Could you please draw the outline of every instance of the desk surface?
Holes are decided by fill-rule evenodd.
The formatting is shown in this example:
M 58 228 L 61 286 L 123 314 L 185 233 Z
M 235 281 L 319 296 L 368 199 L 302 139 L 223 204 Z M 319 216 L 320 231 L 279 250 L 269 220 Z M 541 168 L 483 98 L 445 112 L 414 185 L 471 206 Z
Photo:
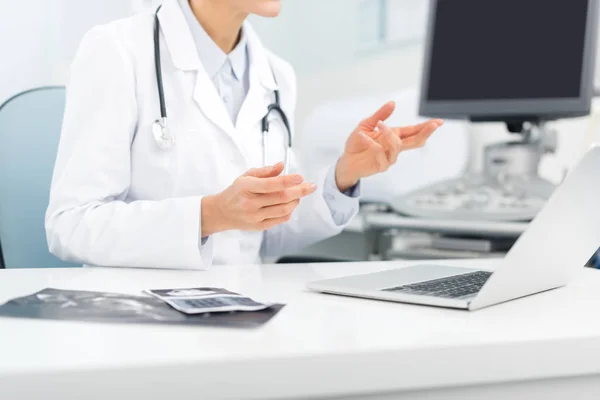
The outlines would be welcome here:
M 32 391 L 62 393 L 77 387 L 95 390 L 98 395 L 113 395 L 126 388 L 156 396 L 173 394 L 173 388 L 183 388 L 230 399 L 326 396 L 384 392 L 557 377 L 567 377 L 600 374 L 600 271 L 583 268 L 576 280 L 567 287 L 471 313 L 461 311 L 333 296 L 305 291 L 305 282 L 398 267 L 407 263 L 371 263 L 216 267 L 210 271 L 173 271 L 110 269 L 36 270 L 0 270 L 0 303 L 47 287 L 137 293 L 146 288 L 167 287 L 213 286 L 224 287 L 261 299 L 285 302 L 288 306 L 265 326 L 255 330 L 243 330 L 196 327 L 142 326 L 24 320 L 0 318 L 0 393 L 21 393 L 23 399 Z M 494 261 L 448 261 L 452 265 L 493 268 Z M 152 383 L 170 383 L 165 391 Z

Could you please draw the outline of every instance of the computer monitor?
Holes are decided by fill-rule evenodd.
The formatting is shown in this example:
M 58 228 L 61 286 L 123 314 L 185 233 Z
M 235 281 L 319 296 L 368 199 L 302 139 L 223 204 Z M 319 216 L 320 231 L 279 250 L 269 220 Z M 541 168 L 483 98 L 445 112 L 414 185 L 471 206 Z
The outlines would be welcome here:
M 597 38 L 598 0 L 432 0 L 426 46 L 420 106 L 420 114 L 424 116 L 481 121 L 543 121 L 589 114 L 593 92 Z

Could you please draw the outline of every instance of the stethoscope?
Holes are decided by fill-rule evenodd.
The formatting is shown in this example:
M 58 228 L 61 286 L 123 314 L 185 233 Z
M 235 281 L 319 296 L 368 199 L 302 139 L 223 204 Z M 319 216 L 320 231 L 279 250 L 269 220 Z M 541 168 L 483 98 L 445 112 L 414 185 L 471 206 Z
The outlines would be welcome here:
M 160 8 L 159 6 L 155 14 L 154 29 L 154 54 L 158 93 L 159 97 L 161 118 L 155 121 L 152 126 L 152 131 L 157 143 L 162 150 L 171 150 L 175 145 L 175 137 L 169 132 L 168 125 L 168 121 L 165 98 L 162 74 L 160 43 L 159 37 L 160 25 L 158 14 Z M 266 115 L 262 119 L 261 123 L 262 133 L 263 166 L 267 166 L 267 136 L 269 132 L 270 124 L 269 118 L 272 113 L 278 113 L 287 131 L 288 141 L 285 151 L 285 160 L 284 158 L 285 171 L 288 171 L 288 164 L 290 157 L 292 146 L 292 139 L 291 130 L 287 116 L 280 106 L 280 97 L 279 90 L 274 90 L 275 102 L 269 105 Z M 275 81 L 277 80 L 272 70 L 273 77 Z

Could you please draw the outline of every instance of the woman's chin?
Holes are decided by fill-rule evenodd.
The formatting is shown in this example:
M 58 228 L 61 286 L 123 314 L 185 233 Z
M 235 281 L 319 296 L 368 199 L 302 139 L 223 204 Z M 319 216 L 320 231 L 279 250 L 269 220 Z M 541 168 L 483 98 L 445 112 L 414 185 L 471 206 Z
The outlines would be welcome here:
M 253 13 L 259 16 L 272 18 L 276 17 L 280 14 L 282 5 L 280 0 L 268 0 L 270 1 L 265 1 L 258 5 L 256 10 L 253 11 Z

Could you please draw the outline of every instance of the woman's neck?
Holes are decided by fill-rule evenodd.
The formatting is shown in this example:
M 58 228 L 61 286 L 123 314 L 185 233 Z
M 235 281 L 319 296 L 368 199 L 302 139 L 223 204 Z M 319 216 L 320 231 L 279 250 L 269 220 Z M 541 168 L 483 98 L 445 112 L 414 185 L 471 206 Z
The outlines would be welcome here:
M 219 47 L 227 54 L 233 50 L 239 41 L 241 28 L 244 21 L 248 15 L 231 8 L 227 1 L 221 0 L 189 0 L 191 8 L 197 19 L 207 33 Z

